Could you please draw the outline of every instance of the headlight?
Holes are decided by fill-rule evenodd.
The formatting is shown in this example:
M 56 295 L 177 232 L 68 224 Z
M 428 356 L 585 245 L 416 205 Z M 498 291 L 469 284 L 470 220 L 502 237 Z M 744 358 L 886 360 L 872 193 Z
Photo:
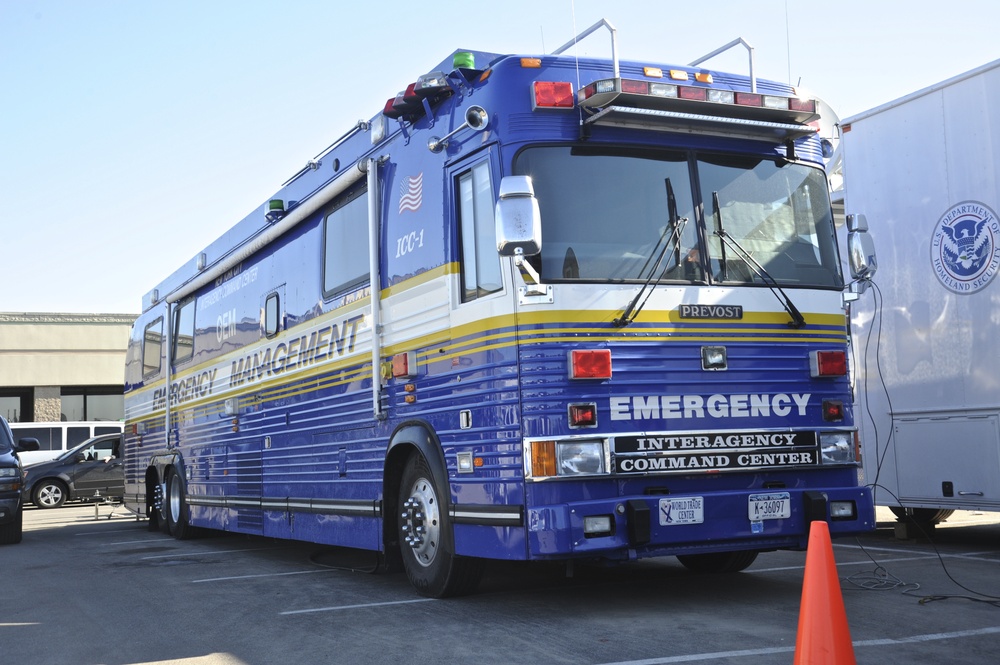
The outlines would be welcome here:
M 837 432 L 820 433 L 821 459 L 823 464 L 847 464 L 855 462 L 853 436 L 852 432 L 839 431 Z
M 605 445 L 603 440 L 579 440 L 557 441 L 531 441 L 528 469 L 531 477 L 567 477 L 571 476 L 603 474 L 607 473 Z
M 604 448 L 602 442 L 596 441 L 589 441 L 585 442 L 566 442 L 556 443 L 558 475 L 576 475 L 604 473 Z
M 0 468 L 0 491 L 14 491 L 19 489 L 21 485 L 21 477 L 18 469 L 13 467 Z

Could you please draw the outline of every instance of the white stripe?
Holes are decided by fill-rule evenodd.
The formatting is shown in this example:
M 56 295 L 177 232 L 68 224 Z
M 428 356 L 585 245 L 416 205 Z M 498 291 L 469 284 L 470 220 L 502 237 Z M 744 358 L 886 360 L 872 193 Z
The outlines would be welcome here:
M 352 605 L 337 606 L 280 612 L 281 615 L 291 615 L 320 612 L 346 610 L 384 606 L 388 606 L 427 602 L 435 600 L 430 598 L 373 603 L 369 603 Z
M 601 665 L 661 665 L 665 664 L 716 660 L 730 658 L 788 653 L 795 652 L 795 646 L 721 652 L 710 652 L 706 653 L 628 661 L 618 661 Z M 888 646 L 911 643 L 917 643 L 986 635 L 1000 633 L 1000 626 L 980 629 L 912 636 L 908 637 L 857 641 L 852 643 L 854 647 L 879 646 Z
M 141 558 L 144 560 L 176 558 L 185 557 L 234 553 L 280 549 L 280 547 L 270 547 L 266 548 L 254 548 L 233 550 L 211 551 L 201 551 L 182 553 L 175 553 L 164 555 L 146 556 Z
M 190 583 L 200 583 L 226 581 L 271 577 L 273 577 L 334 572 L 338 572 L 338 569 L 330 568 L 326 569 L 318 569 L 312 570 L 262 574 L 209 578 L 193 580 Z

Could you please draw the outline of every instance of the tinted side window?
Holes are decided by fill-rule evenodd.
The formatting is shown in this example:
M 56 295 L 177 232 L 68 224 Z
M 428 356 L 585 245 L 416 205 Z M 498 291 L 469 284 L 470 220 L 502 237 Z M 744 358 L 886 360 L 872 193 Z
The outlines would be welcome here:
M 162 328 L 163 324 L 162 318 L 159 318 L 146 326 L 144 333 L 142 354 L 143 362 L 143 376 L 149 376 L 159 373 L 160 369 L 163 338 Z
M 364 285 L 369 279 L 369 243 L 367 189 L 366 184 L 349 191 L 339 200 L 324 222 L 324 297 L 330 297 Z
M 273 293 L 268 295 L 265 301 L 264 314 L 264 332 L 266 337 L 274 337 L 280 330 L 280 303 L 279 294 Z
M 173 363 L 180 363 L 192 358 L 194 352 L 195 312 L 194 299 L 190 299 L 179 306 L 175 313 L 172 343 L 173 347 Z
M 483 161 L 458 177 L 458 208 L 462 254 L 463 300 L 468 301 L 500 290 L 502 286 L 499 255 L 496 250 L 496 240 L 493 193 L 488 162 Z
M 62 428 L 45 427 L 31 428 L 19 428 L 13 431 L 14 440 L 19 440 L 25 438 L 36 438 L 39 442 L 39 450 L 59 450 L 63 449 L 62 432 Z
M 69 427 L 67 430 L 67 448 L 73 447 L 89 439 L 92 435 L 89 427 Z

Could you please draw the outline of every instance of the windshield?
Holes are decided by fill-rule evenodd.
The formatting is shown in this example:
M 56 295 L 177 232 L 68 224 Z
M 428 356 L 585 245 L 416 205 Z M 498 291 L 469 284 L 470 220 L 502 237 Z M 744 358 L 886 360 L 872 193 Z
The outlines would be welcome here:
M 5 422 L 0 422 L 0 453 L 7 452 L 13 449 L 13 443 L 10 432 Z
M 763 284 L 764 280 L 741 258 L 728 251 L 715 234 L 720 225 L 782 286 L 843 287 L 836 248 L 833 222 L 825 175 L 819 168 L 756 157 L 706 155 L 677 151 L 608 149 L 588 147 L 531 147 L 517 155 L 515 173 L 531 176 L 543 222 L 540 270 L 543 280 L 616 281 L 646 280 L 651 274 L 657 282 Z M 657 260 L 666 241 L 671 246 L 658 265 Z

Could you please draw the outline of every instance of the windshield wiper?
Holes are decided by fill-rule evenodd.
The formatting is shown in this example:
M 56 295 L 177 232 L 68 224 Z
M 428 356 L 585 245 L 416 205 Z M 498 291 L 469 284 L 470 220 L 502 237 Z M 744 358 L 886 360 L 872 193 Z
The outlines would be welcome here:
M 712 192 L 713 213 L 716 228 L 714 233 L 722 240 L 722 253 L 721 260 L 723 281 L 726 277 L 727 269 L 725 255 L 725 247 L 729 246 L 738 257 L 760 277 L 783 306 L 792 319 L 788 324 L 792 328 L 800 328 L 805 326 L 806 322 L 802 314 L 795 306 L 785 291 L 760 263 L 735 240 L 723 227 L 721 209 L 718 192 Z
M 658 269 L 672 244 L 675 248 L 675 265 L 680 265 L 680 242 L 688 217 L 679 218 L 676 200 L 670 178 L 665 178 L 665 184 L 668 201 L 668 213 L 669 221 L 653 249 L 639 272 L 640 279 L 655 256 L 655 260 L 643 285 L 619 317 L 612 320 L 612 325 L 616 327 L 624 327 L 633 322 L 640 312 L 655 288 L 653 281 Z M 665 266 L 660 273 L 661 278 L 669 269 Z

